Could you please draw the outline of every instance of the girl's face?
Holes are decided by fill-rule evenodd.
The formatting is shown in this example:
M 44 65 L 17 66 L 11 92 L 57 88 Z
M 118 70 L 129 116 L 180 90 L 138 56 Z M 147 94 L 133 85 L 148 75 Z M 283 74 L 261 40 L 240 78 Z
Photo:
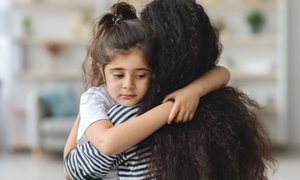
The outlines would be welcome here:
M 150 80 L 151 73 L 151 69 L 148 65 L 143 57 L 137 49 L 126 55 L 121 55 L 117 56 L 114 60 L 105 66 L 104 72 L 107 88 L 109 93 L 113 99 L 123 106 L 132 106 L 140 102 L 143 98 L 147 91 Z

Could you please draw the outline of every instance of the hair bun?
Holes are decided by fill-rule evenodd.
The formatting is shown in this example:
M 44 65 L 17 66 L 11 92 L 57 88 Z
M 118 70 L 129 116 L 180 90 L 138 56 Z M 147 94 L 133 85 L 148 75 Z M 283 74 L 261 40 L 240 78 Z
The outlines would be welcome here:
M 113 18 L 120 20 L 120 18 L 125 20 L 132 19 L 137 19 L 136 12 L 136 8 L 135 10 L 134 6 L 127 4 L 129 3 L 123 2 L 118 2 L 120 3 L 115 3 L 110 9 L 113 16 Z

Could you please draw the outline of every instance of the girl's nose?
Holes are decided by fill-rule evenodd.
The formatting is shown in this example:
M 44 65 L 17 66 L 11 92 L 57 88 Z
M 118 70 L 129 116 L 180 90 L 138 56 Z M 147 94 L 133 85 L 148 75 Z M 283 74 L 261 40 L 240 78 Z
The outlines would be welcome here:
M 130 77 L 126 78 L 126 79 L 123 84 L 123 88 L 126 89 L 130 90 L 135 88 L 135 86 L 132 78 Z

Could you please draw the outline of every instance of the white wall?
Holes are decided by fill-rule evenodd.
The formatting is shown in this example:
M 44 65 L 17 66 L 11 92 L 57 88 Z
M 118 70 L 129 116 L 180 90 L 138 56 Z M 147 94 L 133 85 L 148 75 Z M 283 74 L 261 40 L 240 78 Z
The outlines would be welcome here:
M 288 39 L 288 56 L 289 62 L 288 69 L 289 80 L 288 85 L 289 83 L 288 92 L 289 108 L 288 112 L 289 118 L 289 130 L 290 144 L 295 145 L 300 147 L 300 20 L 299 22 L 300 12 L 299 10 L 300 6 L 300 0 L 288 0 Z

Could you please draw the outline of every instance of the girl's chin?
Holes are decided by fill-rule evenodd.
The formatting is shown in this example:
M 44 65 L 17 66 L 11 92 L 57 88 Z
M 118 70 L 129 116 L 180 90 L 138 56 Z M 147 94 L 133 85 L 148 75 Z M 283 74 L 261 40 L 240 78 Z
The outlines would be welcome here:
M 121 105 L 127 107 L 133 106 L 137 104 L 139 102 L 126 102 L 122 101 L 124 102 L 117 102 Z

